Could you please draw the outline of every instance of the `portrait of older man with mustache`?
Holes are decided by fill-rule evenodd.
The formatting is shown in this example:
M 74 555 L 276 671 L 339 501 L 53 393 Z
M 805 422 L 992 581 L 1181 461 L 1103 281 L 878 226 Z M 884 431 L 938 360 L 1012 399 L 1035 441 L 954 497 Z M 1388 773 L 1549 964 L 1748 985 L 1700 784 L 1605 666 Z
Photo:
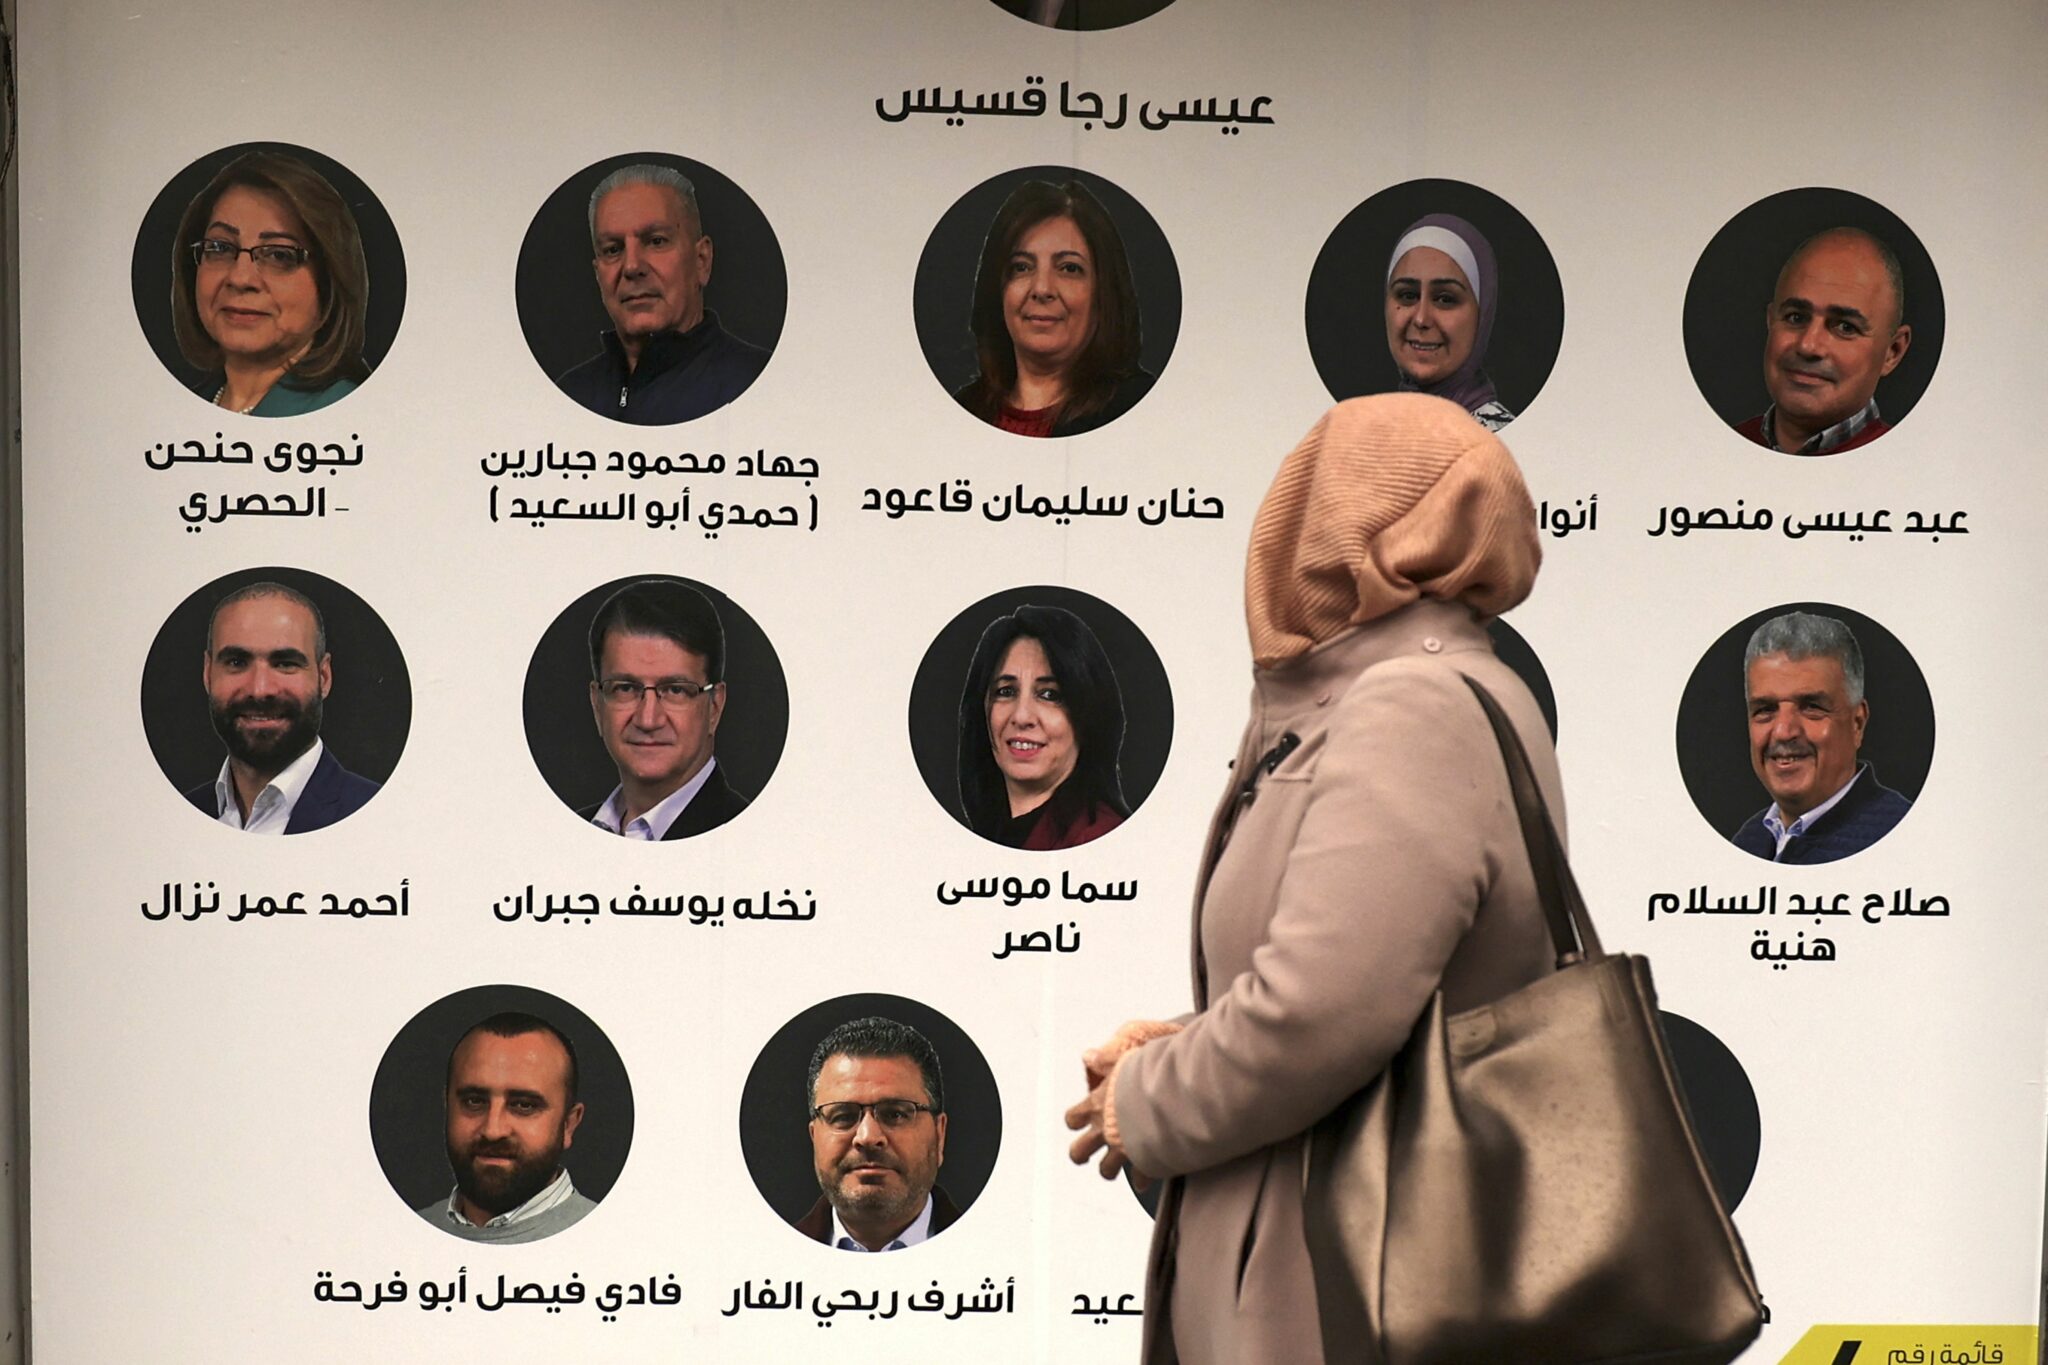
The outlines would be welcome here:
M 192 805 L 231 828 L 257 834 L 298 834 L 330 826 L 361 808 L 380 790 L 379 784 L 347 770 L 321 739 L 324 705 L 335 681 L 325 622 L 318 607 L 307 595 L 276 581 L 256 581 L 232 591 L 215 604 L 209 623 L 202 673 L 212 724 L 228 752 L 215 779 L 185 792 Z
M 1880 784 L 1871 764 L 1858 758 L 1870 717 L 1863 654 L 1850 628 L 1837 618 L 1794 610 L 1766 620 L 1753 632 L 1743 656 L 1752 769 L 1773 801 L 1739 827 L 1732 841 L 1746 852 L 1781 863 L 1821 863 L 1840 859 L 1870 846 L 1896 826 L 1912 806 L 1905 796 Z
M 636 164 L 618 168 L 602 178 L 589 196 L 588 223 L 596 283 L 613 328 L 600 335 L 600 352 L 555 377 L 562 390 L 587 409 L 620 421 L 661 426 L 693 420 L 726 405 L 746 390 L 767 366 L 769 351 L 726 330 L 704 299 L 713 274 L 714 246 L 702 220 L 695 186 L 678 170 L 661 164 Z

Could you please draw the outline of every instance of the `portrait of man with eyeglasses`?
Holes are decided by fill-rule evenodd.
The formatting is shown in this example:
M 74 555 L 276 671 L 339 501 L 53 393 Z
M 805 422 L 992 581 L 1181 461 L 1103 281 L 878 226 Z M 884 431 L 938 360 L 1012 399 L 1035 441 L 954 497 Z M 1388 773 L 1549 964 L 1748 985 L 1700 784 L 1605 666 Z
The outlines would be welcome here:
M 809 1133 L 821 1197 L 793 1226 L 810 1238 L 845 1251 L 894 1251 L 918 1244 L 955 1222 L 961 1211 L 935 1181 L 945 1156 L 947 1124 L 942 1073 L 935 1048 L 917 1028 L 873 1015 L 843 1023 L 826 1035 L 811 1054 L 808 1079 Z
M 684 839 L 718 828 L 746 809 L 750 799 L 729 785 L 714 756 L 717 734 L 727 699 L 725 635 L 716 610 L 706 595 L 676 580 L 646 579 L 627 584 L 605 600 L 590 624 L 590 704 L 598 731 L 617 771 L 618 783 L 603 801 L 578 812 L 597 826 L 627 838 L 653 842 Z

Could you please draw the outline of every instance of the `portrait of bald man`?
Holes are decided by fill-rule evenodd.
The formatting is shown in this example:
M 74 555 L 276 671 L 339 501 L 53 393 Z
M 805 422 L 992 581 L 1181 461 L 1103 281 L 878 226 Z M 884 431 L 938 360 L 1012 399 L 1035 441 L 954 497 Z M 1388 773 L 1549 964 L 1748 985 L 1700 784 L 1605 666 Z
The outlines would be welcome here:
M 309 596 L 282 583 L 264 580 L 244 585 L 218 599 L 209 618 L 202 672 L 212 727 L 227 750 L 215 779 L 184 793 L 195 807 L 228 827 L 255 834 L 297 834 L 328 827 L 360 809 L 380 790 L 379 784 L 348 770 L 321 738 L 326 702 L 336 680 L 323 613 Z
M 590 193 L 587 216 L 593 273 L 611 327 L 600 335 L 598 352 L 555 378 L 564 392 L 591 412 L 637 424 L 666 425 L 693 420 L 726 405 L 746 390 L 766 367 L 770 351 L 728 331 L 705 301 L 716 259 L 713 238 L 702 216 L 695 184 L 673 166 L 642 163 L 619 167 L 603 177 Z
M 1879 383 L 1905 359 L 1913 337 L 1907 320 L 1904 272 L 1893 249 L 1870 231 L 1839 225 L 1812 235 L 1795 249 L 1779 271 L 1765 320 L 1763 377 L 1771 402 L 1763 412 L 1737 425 L 1736 430 L 1747 439 L 1772 450 L 1804 456 L 1834 454 L 1868 444 L 1889 430 L 1876 398 Z

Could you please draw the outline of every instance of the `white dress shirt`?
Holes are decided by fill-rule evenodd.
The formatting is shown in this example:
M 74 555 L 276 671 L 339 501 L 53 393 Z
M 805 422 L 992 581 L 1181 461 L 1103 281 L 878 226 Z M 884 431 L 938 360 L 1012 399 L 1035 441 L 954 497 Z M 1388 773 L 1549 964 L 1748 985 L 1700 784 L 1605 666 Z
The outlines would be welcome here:
M 683 786 L 655 806 L 621 827 L 624 805 L 623 786 L 617 786 L 592 818 L 592 823 L 627 838 L 645 841 L 662 841 L 675 821 L 709 779 L 716 761 L 714 756 Z
M 920 1243 L 930 1238 L 933 1213 L 933 1201 L 928 1193 L 920 1212 L 905 1229 L 880 1250 L 885 1252 L 903 1249 Z M 842 1250 L 865 1252 L 871 1250 L 852 1236 L 840 1220 L 836 1205 L 832 1214 L 832 1246 Z
M 270 780 L 252 802 L 248 821 L 243 821 L 235 791 L 230 759 L 224 760 L 215 784 L 218 822 L 249 833 L 276 835 L 284 833 L 294 807 L 301 796 L 324 750 L 324 742 L 316 736 L 312 746 Z

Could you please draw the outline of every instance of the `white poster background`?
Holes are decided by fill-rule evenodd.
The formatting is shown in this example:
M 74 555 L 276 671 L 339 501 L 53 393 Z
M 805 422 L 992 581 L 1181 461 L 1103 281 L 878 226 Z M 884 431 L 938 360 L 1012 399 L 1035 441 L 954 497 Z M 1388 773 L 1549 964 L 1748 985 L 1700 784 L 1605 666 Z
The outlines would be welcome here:
M 1749 1070 L 1763 1116 L 1762 1160 L 1738 1215 L 1775 1318 L 1753 1357 L 1774 1360 L 1813 1322 L 2032 1320 L 2040 1249 L 2045 926 L 2031 796 L 2043 755 L 2027 699 L 2044 666 L 2033 526 L 2048 508 L 2030 412 L 2044 340 L 2042 24 L 2032 5 L 1247 5 L 1187 0 L 1130 29 L 1079 35 L 1035 29 L 977 0 L 889 4 L 157 4 L 24 0 L 20 24 L 34 1344 L 46 1360 L 788 1359 L 801 1350 L 1030 1361 L 1134 1358 L 1137 1325 L 1076 1316 L 1073 1300 L 1140 1290 L 1148 1222 L 1127 1194 L 1067 1165 L 1059 1113 L 1081 1094 L 1078 1053 L 1123 1020 L 1185 1009 L 1187 902 L 1201 833 L 1240 727 L 1248 668 L 1238 591 L 1248 521 L 1278 460 L 1326 406 L 1300 323 L 1308 270 L 1332 225 L 1378 189 L 1420 176 L 1466 180 L 1508 199 L 1544 234 L 1565 286 L 1565 342 L 1547 386 L 1506 433 L 1539 500 L 1600 496 L 1598 531 L 1551 541 L 1536 595 L 1512 616 L 1556 687 L 1575 863 L 1611 948 L 1651 954 L 1666 1006 L 1712 1028 Z M 409 292 L 397 344 L 359 393 L 318 415 L 272 423 L 210 411 L 170 380 L 137 328 L 127 268 L 143 211 L 193 158 L 248 139 L 298 143 L 339 160 L 374 189 L 404 240 Z M 510 282 L 533 209 L 583 165 L 633 149 L 678 153 L 731 176 L 774 224 L 789 271 L 788 319 L 769 370 L 737 403 L 681 429 L 626 428 L 574 408 L 539 371 L 522 341 Z M 415 707 L 404 759 L 372 807 L 314 838 L 243 839 L 198 820 L 151 760 L 136 702 L 142 657 L 172 607 L 220 573 L 277 562 L 328 574 L 375 606 L 406 652 Z M 1074 164 L 1136 195 L 1173 243 L 1185 305 L 1173 361 L 1137 409 L 1093 435 L 1031 444 L 967 418 L 928 372 L 911 323 L 910 282 L 929 228 L 961 192 L 1004 169 Z M 598 582 L 646 571 L 715 583 L 765 628 L 788 674 L 792 711 L 783 763 L 750 812 L 714 837 L 648 850 L 588 836 L 544 787 L 526 752 L 518 695 L 533 643 L 563 605 Z M 925 645 L 964 605 L 1033 582 L 1092 591 L 1144 629 L 1172 678 L 1177 733 L 1164 779 L 1122 831 L 1070 854 L 1009 853 L 971 837 L 931 800 L 908 756 L 904 698 Z M 1859 191 L 1910 223 L 1940 271 L 1949 322 L 1939 371 L 1909 420 L 1873 447 L 1801 462 L 1743 444 L 1714 419 L 1690 379 L 1678 324 L 1688 276 L 1712 232 L 1756 198 L 1806 184 Z M 461 1245 L 405 1210 L 376 1166 L 364 1120 L 370 1077 L 396 1029 L 440 995 L 496 980 L 543 987 L 589 1012 L 627 1061 L 638 1111 L 631 1158 L 601 1208 L 568 1234 L 513 1248 Z M 1677 773 L 1673 712 L 1694 661 L 1735 620 L 1786 600 L 1836 601 L 1883 622 L 1925 671 L 1939 726 L 1932 770 L 1908 821 L 1852 862 L 1771 877 L 1697 817 Z M 735 1106 L 760 1043 L 812 1003 L 866 990 L 920 998 L 975 1037 L 1002 1087 L 1005 1132 L 994 1176 L 963 1222 L 916 1254 L 858 1261 L 783 1228 L 745 1177 Z M 551 441 L 576 447 L 780 453 L 819 461 L 817 532 L 487 523 L 487 453 Z M 186 527 L 175 509 L 193 489 L 244 491 L 266 482 L 145 468 L 150 445 L 222 432 L 252 440 L 361 438 L 343 515 Z M 1653 892 L 1784 888 L 1940 892 L 1953 914 L 1843 935 L 1839 960 L 1776 973 L 1749 959 L 1747 922 L 1643 917 Z M 1271 126 L 1083 129 L 1062 118 L 883 121 L 907 87 L 1017 92 L 1031 75 L 1145 101 L 1271 96 Z M 681 1282 L 678 1308 L 373 1312 L 314 1301 L 315 1278 L 449 1280 Z M 1224 520 L 1078 523 L 862 513 L 863 492 L 960 478 L 994 490 L 1220 496 Z M 544 892 L 805 890 L 820 906 L 811 924 L 498 923 L 491 903 L 529 883 Z M 1733 506 L 1968 513 L 1969 534 L 1913 543 L 1646 536 L 1662 505 Z M 137 905 L 196 877 L 237 893 L 410 891 L 405 921 L 147 922 Z M 727 1309 L 742 1282 L 973 1294 L 985 1277 L 1016 1290 L 1014 1314 L 841 1319 Z M 940 907 L 938 882 L 1058 871 L 1142 885 L 1124 907 Z M 993 961 L 1005 930 L 1043 927 L 1079 921 L 1080 953 Z

